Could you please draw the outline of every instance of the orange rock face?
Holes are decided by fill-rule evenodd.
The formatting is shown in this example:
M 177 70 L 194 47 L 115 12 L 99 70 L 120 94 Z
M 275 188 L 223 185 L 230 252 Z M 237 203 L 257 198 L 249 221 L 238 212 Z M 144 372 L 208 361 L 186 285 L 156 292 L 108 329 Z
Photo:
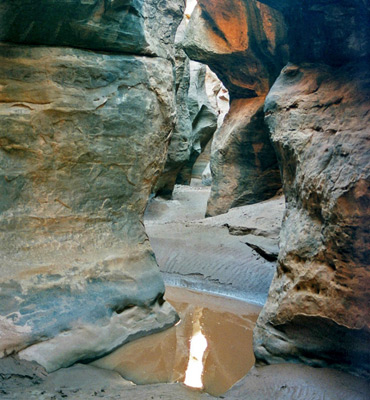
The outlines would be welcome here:
M 255 1 L 245 2 L 238 0 L 232 0 L 224 1 L 220 0 L 210 1 L 200 0 L 192 16 L 184 42 L 185 50 L 190 58 L 208 64 L 223 82 L 230 92 L 232 98 L 244 98 L 265 95 L 276 78 L 287 59 L 286 32 L 281 13 Z
M 210 24 L 214 33 L 214 39 L 216 43 L 233 52 L 247 50 L 249 45 L 248 40 L 248 28 L 246 14 L 246 5 L 240 0 L 228 0 L 224 1 L 220 0 L 211 2 L 203 0 L 199 0 L 198 3 L 205 17 Z

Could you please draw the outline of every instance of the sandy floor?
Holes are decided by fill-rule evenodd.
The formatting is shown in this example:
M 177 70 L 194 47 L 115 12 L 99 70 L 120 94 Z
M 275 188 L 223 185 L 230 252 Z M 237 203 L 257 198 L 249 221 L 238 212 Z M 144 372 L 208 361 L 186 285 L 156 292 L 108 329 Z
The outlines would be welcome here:
M 284 210 L 284 199 L 280 197 L 259 204 L 235 208 L 228 213 L 220 216 L 204 219 L 206 204 L 209 194 L 209 188 L 177 186 L 175 190 L 173 200 L 167 201 L 157 198 L 152 200 L 147 209 L 145 217 L 145 226 L 166 283 L 173 286 L 180 286 L 207 291 L 241 299 L 261 305 L 266 301 L 268 291 L 275 269 L 275 263 L 266 259 L 246 243 L 255 243 L 269 252 L 273 246 L 277 247 L 279 232 Z

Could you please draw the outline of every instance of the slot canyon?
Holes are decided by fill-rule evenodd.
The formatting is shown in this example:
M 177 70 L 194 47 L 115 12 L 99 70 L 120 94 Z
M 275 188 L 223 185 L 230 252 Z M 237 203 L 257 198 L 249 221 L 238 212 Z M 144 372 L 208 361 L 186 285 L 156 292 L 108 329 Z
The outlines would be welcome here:
M 370 398 L 370 0 L 0 0 L 0 400 L 118 399 L 153 400 L 226 399 L 235 400 L 366 400 Z

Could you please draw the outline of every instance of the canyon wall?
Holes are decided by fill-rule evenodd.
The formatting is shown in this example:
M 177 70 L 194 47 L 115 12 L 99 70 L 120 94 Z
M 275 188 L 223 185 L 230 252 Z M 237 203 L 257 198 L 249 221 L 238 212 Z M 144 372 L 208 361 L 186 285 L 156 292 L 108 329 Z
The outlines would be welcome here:
M 216 99 L 221 87 L 217 77 L 213 80 L 209 78 L 210 72 L 206 65 L 190 60 L 184 52 L 182 44 L 187 22 L 187 17 L 185 17 L 177 32 L 175 45 L 176 75 L 176 106 L 177 112 L 174 130 L 170 138 L 166 163 L 163 171 L 154 189 L 155 194 L 165 198 L 171 198 L 175 184 L 183 184 L 190 185 L 192 169 L 198 157 L 204 150 L 217 128 L 217 124 L 219 108 Z
M 230 113 L 216 136 L 211 166 L 214 180 L 207 213 L 211 215 L 223 212 L 238 200 L 238 195 L 230 195 L 234 189 L 240 191 L 242 179 L 236 181 L 235 176 L 246 174 L 252 163 L 258 166 L 256 150 L 261 142 L 253 137 L 263 125 L 264 135 L 269 135 L 279 163 L 287 205 L 281 234 L 278 264 L 267 302 L 257 322 L 254 334 L 255 355 L 259 363 L 301 362 L 316 366 L 329 366 L 364 375 L 369 371 L 369 263 L 369 72 L 369 2 L 340 0 L 336 1 L 317 0 L 312 2 L 267 0 L 257 3 L 250 1 L 207 2 L 199 0 L 199 5 L 189 25 L 185 47 L 190 57 L 209 64 L 230 91 L 232 101 Z M 254 180 L 258 189 L 266 186 L 262 172 L 255 171 L 253 178 L 245 187 L 252 192 Z M 249 166 L 235 165 L 240 153 L 248 154 Z M 281 64 L 287 64 L 269 91 Z M 222 186 L 229 191 L 229 199 L 221 193 Z M 240 143 L 246 147 L 254 145 L 253 151 L 242 150 Z M 232 134 L 236 137 L 235 143 L 228 139 Z M 274 38 L 275 47 L 266 38 Z M 257 192 L 247 194 L 252 199 Z M 264 163 L 268 156 L 262 152 Z M 222 157 L 215 155 L 219 148 Z
M 369 339 L 369 294 L 368 287 L 370 280 L 369 255 L 369 117 L 369 37 L 366 26 L 369 16 L 369 3 L 360 1 L 351 2 L 343 1 L 317 1 L 309 4 L 292 3 L 292 8 L 283 11 L 289 28 L 289 39 L 292 62 L 284 68 L 267 97 L 265 105 L 266 119 L 281 167 L 287 208 L 281 234 L 278 268 L 270 290 L 269 298 L 259 318 L 255 331 L 255 355 L 261 362 L 274 363 L 283 360 L 307 363 L 314 366 L 332 366 L 367 376 L 370 368 Z
M 215 135 L 211 152 L 211 163 L 212 181 L 211 192 L 206 215 L 211 216 L 227 212 L 232 207 L 259 202 L 274 196 L 281 187 L 281 181 L 276 156 L 270 141 L 267 127 L 264 122 L 263 103 L 269 89 L 287 60 L 286 32 L 280 13 L 254 1 L 244 3 L 240 0 L 218 1 L 199 1 L 190 21 L 183 44 L 186 52 L 190 58 L 207 64 L 219 77 L 229 91 L 231 103 L 230 110 L 221 127 Z
M 22 358 L 38 361 L 50 371 L 73 363 L 78 360 L 90 360 L 105 354 L 126 341 L 173 324 L 178 316 L 163 299 L 164 285 L 142 223 L 142 218 L 150 192 L 162 170 L 166 156 L 167 138 L 171 135 L 175 113 L 174 78 L 174 36 L 184 12 L 184 1 L 129 0 L 52 1 L 37 2 L 23 1 L 0 1 L 0 122 L 0 193 L 0 357 L 17 351 Z

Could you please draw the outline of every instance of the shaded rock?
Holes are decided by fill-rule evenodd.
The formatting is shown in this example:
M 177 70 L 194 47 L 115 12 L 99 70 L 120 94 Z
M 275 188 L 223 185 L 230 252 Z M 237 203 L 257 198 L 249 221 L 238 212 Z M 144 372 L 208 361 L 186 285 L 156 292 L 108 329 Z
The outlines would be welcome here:
M 333 1 L 319 0 L 308 2 L 303 2 L 299 0 L 261 0 L 261 2 L 281 11 L 285 18 L 288 28 L 288 39 L 290 51 L 290 61 L 295 63 L 312 62 L 325 63 L 329 65 L 340 65 L 358 58 L 369 57 L 370 53 L 370 39 L 368 23 L 370 16 L 370 2 L 361 0 L 337 0 Z M 247 4 L 250 0 L 244 0 Z
M 302 362 L 315 366 L 332 366 L 367 376 L 370 366 L 370 357 L 368 345 L 370 339 L 368 306 L 369 302 L 368 286 L 369 278 L 369 159 L 369 103 L 368 90 L 370 79 L 367 65 L 357 62 L 338 68 L 317 64 L 287 65 L 266 99 L 266 118 L 281 164 L 287 208 L 282 228 L 278 269 L 270 290 L 269 298 L 260 316 L 255 331 L 255 354 L 261 362 L 276 363 L 283 359 L 296 362 Z
M 186 161 L 182 166 L 176 178 L 176 184 L 182 184 L 189 185 L 191 180 L 193 167 L 200 154 L 204 152 L 206 147 L 217 128 L 218 105 L 211 96 L 217 97 L 217 90 L 221 91 L 221 86 L 218 80 L 215 83 L 215 92 L 207 90 L 206 84 L 211 73 L 206 66 L 190 60 L 190 81 L 187 99 L 189 110 L 189 115 L 192 126 L 191 132 L 188 138 L 188 142 L 190 145 L 188 149 L 189 154 Z
M 212 104 L 210 98 L 215 95 L 206 90 L 207 71 L 206 66 L 196 62 L 189 60 L 182 49 L 181 44 L 178 44 L 177 56 L 177 90 L 176 94 L 177 114 L 178 120 L 169 144 L 167 160 L 164 170 L 155 188 L 155 192 L 159 195 L 166 198 L 171 198 L 175 184 L 190 184 L 192 169 L 198 157 L 204 150 L 217 128 L 217 103 Z M 222 89 L 218 82 L 219 90 Z
M 16 43 L 37 44 L 78 47 L 87 49 L 125 53 L 154 55 L 166 57 L 173 53 L 173 43 L 178 24 L 181 20 L 184 10 L 184 0 L 167 1 L 149 0 L 63 0 L 59 1 L 47 0 L 41 2 L 18 0 L 1 0 L 0 5 L 0 41 L 6 41 Z
M 7 357 L 0 359 L 0 396 L 11 393 L 20 388 L 22 389 L 42 383 L 48 375 L 44 368 L 34 362 L 30 362 L 23 360 L 22 361 L 14 357 Z
M 212 179 L 211 193 L 208 202 L 206 216 L 212 216 L 227 212 L 231 208 L 260 202 L 274 196 L 281 187 L 280 173 L 275 153 L 270 141 L 268 129 L 264 121 L 264 114 L 263 110 L 264 96 L 250 99 L 240 99 L 232 101 L 230 110 L 221 127 L 215 135 L 212 145 L 211 165 Z
M 212 182 L 212 178 L 210 166 L 210 163 L 208 163 L 206 167 L 202 173 L 202 184 L 205 186 L 211 186 Z
M 0 355 L 22 350 L 21 357 L 39 362 L 50 371 L 80 360 L 98 357 L 133 337 L 155 331 L 174 323 L 176 316 L 171 307 L 160 300 L 164 292 L 164 285 L 141 221 L 153 183 L 163 167 L 166 147 L 165 139 L 171 133 L 174 110 L 172 65 L 166 59 L 102 54 L 68 48 L 33 47 L 0 45 L 0 115 L 2 127 L 0 142 L 1 171 L 0 176 L 1 201 L 0 206 L 0 296 Z

